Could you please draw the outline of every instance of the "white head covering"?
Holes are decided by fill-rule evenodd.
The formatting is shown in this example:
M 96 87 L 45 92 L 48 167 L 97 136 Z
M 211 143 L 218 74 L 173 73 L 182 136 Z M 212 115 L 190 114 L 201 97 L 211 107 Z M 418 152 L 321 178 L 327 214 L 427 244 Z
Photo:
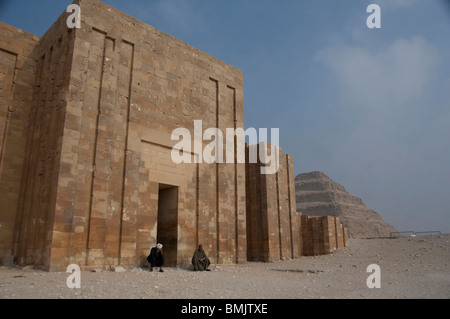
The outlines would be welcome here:
M 162 249 L 163 247 L 163 245 L 159 243 L 155 246 L 159 249 Z

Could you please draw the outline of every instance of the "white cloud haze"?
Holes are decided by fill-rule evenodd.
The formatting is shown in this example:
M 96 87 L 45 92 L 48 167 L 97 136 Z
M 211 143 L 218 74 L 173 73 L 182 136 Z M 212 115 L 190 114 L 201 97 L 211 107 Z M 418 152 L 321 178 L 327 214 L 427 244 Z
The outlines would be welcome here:
M 335 134 L 327 143 L 333 162 L 332 166 L 334 171 L 345 170 L 349 180 L 359 180 L 356 194 L 364 193 L 368 194 L 364 198 L 371 208 L 383 208 L 385 219 L 395 224 L 405 227 L 416 225 L 420 215 L 430 212 L 444 219 L 450 211 L 450 200 L 447 192 L 450 188 L 450 175 L 448 167 L 450 160 L 450 111 L 449 104 L 440 105 L 434 95 L 449 77 L 440 71 L 442 60 L 437 49 L 422 37 L 413 37 L 409 39 L 399 39 L 384 48 L 370 51 L 363 47 L 338 44 L 321 50 L 315 58 L 328 68 L 338 88 L 338 96 L 335 101 L 336 119 L 346 130 Z M 449 94 L 444 92 L 441 100 L 445 101 Z M 350 120 L 342 115 L 350 113 L 353 115 Z M 422 226 L 432 225 L 437 226 L 430 221 Z M 440 225 L 447 232 L 447 225 Z M 449 205 L 443 205 L 443 201 Z
M 350 106 L 355 106 L 363 108 L 367 107 L 375 109 L 390 108 L 397 108 L 413 101 L 421 96 L 432 78 L 439 62 L 439 57 L 434 47 L 426 42 L 423 37 L 413 37 L 415 38 L 397 40 L 384 51 L 372 52 L 363 47 L 349 46 L 342 44 L 328 48 L 318 53 L 317 58 L 333 71 L 341 88 L 342 100 Z

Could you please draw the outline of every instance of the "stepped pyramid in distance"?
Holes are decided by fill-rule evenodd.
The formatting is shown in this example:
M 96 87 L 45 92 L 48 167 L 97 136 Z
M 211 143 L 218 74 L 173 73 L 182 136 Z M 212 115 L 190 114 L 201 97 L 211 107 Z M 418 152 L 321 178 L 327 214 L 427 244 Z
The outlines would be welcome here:
M 340 217 L 342 224 L 349 228 L 350 237 L 357 238 L 388 237 L 391 232 L 396 232 L 395 228 L 384 221 L 378 213 L 366 207 L 363 201 L 359 198 L 348 193 L 342 185 L 336 183 L 322 172 L 312 172 L 298 175 L 295 179 L 296 199 L 297 210 L 304 215 L 311 216 L 333 216 Z

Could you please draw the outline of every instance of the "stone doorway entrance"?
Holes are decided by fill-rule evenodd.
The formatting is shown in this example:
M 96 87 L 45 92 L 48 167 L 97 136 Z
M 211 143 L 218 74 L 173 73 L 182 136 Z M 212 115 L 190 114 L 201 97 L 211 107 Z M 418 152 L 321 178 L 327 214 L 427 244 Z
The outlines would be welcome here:
M 164 250 L 165 266 L 173 266 L 177 264 L 177 253 L 178 231 L 178 187 L 164 184 L 159 184 L 158 208 L 157 231 L 157 242 L 164 245 L 163 252 Z

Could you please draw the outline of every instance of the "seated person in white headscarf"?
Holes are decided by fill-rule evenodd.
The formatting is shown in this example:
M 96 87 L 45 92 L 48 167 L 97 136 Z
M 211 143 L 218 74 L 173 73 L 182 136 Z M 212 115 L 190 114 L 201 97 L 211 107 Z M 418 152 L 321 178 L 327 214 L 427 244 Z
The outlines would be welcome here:
M 147 258 L 147 260 L 150 264 L 151 266 L 150 271 L 152 272 L 154 267 L 160 267 L 159 273 L 160 272 L 164 272 L 162 268 L 164 264 L 164 259 L 163 250 L 162 252 L 163 245 L 159 243 L 156 245 L 157 246 L 152 248 L 150 254 Z

